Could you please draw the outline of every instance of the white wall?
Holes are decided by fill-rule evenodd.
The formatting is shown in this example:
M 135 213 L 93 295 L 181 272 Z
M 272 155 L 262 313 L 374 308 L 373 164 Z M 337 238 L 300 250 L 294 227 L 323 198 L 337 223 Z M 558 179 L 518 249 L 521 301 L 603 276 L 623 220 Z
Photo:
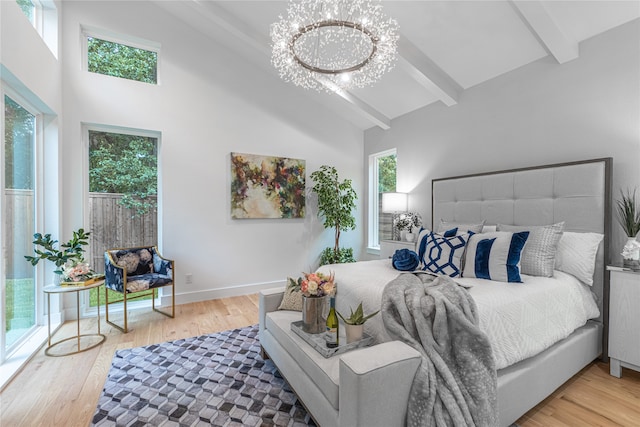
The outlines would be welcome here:
M 618 196 L 620 188 L 640 186 L 640 20 L 636 20 L 581 43 L 579 59 L 560 65 L 551 57 L 544 58 L 464 91 L 457 105 L 450 107 L 437 103 L 393 120 L 390 130 L 371 129 L 365 132 L 365 161 L 369 154 L 397 146 L 398 161 L 398 190 L 410 192 L 410 209 L 421 213 L 426 224 L 431 224 L 431 179 L 481 172 L 613 156 L 613 197 Z M 622 229 L 613 222 L 612 256 L 615 260 L 625 240 Z
M 332 245 L 332 232 L 324 230 L 316 215 L 315 204 L 307 200 L 307 217 L 303 220 L 231 220 L 230 215 L 230 151 L 306 159 L 307 187 L 311 185 L 309 174 L 323 164 L 336 165 L 342 177 L 352 178 L 357 192 L 363 195 L 363 133 L 324 107 L 309 102 L 300 89 L 283 82 L 195 31 L 150 2 L 128 2 L 75 1 L 63 3 L 63 29 L 64 147 L 65 225 L 73 228 L 83 223 L 86 178 L 80 165 L 86 163 L 87 149 L 83 146 L 82 123 L 120 126 L 161 132 L 160 191 L 161 248 L 164 255 L 176 261 L 178 303 L 256 291 L 259 286 L 271 286 L 316 266 L 319 253 L 324 247 Z M 159 78 L 158 86 L 99 75 L 82 71 L 80 25 L 100 28 L 161 43 Z M 343 234 L 343 245 L 359 249 L 362 241 L 362 209 L 358 202 L 358 231 Z M 184 283 L 187 272 L 193 274 L 193 285 Z

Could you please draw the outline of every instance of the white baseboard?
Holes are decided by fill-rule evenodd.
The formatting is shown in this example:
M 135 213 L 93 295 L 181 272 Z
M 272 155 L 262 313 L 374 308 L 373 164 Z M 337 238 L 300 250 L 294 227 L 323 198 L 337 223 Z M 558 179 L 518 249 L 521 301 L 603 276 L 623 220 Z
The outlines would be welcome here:
M 207 290 L 181 293 L 175 293 L 176 305 L 230 297 L 246 295 L 257 293 L 262 290 L 273 288 L 284 288 L 286 285 L 286 280 L 231 286 Z M 171 304 L 171 295 L 163 295 L 161 298 L 161 305 L 163 306 Z M 165 291 L 169 291 L 171 288 L 164 288 Z

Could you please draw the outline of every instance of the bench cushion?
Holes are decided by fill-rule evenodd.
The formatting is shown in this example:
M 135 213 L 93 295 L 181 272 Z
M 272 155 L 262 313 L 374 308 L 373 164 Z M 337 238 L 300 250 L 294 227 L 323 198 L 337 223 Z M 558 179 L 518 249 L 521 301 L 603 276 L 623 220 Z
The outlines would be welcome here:
M 291 330 L 291 323 L 297 321 L 301 320 L 301 313 L 292 311 L 281 310 L 266 314 L 266 329 L 270 331 L 276 339 L 282 346 L 309 376 L 333 407 L 338 411 L 339 403 L 339 365 L 340 357 L 336 356 L 325 358 Z

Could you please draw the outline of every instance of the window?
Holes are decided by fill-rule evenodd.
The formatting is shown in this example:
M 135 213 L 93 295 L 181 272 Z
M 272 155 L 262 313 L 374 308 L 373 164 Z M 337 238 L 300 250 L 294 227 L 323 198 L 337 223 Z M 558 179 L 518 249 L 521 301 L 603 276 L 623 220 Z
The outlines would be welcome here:
M 87 70 L 91 72 L 116 77 L 148 83 L 157 84 L 157 68 L 158 52 L 102 39 L 87 34 Z
M 155 245 L 158 241 L 157 212 L 157 185 L 158 137 L 150 136 L 151 132 L 129 133 L 102 130 L 95 128 L 87 130 L 89 153 L 89 229 L 92 233 L 90 242 L 91 268 L 97 272 L 104 272 L 104 253 L 105 249 L 150 245 Z M 90 307 L 95 307 L 97 302 L 97 292 L 103 292 L 102 288 L 90 290 Z M 115 293 L 109 295 L 110 302 L 120 300 L 122 295 Z
M 16 0 L 16 1 L 20 8 L 31 23 L 35 26 L 36 20 L 36 7 L 34 3 L 30 0 Z
M 23 257 L 33 251 L 32 243 L 35 225 L 36 200 L 35 187 L 35 172 L 36 130 L 37 116 L 31 111 L 15 96 L 4 95 L 4 165 L 4 193 L 2 200 L 3 223 L 1 228 L 3 245 L 6 249 L 3 255 L 4 270 L 2 276 L 2 308 L 4 312 L 4 326 L 1 332 L 0 340 L 3 344 L 0 352 L 2 361 L 30 335 L 36 325 L 37 291 L 35 276 L 36 269 Z
M 394 149 L 370 155 L 369 158 L 369 232 L 368 244 L 369 248 L 379 248 L 379 240 L 392 239 L 392 215 L 381 213 L 381 194 L 385 192 L 392 192 L 396 191 L 396 171 L 397 167 L 396 154 L 396 150 Z
M 16 2 L 24 14 L 38 33 L 54 56 L 57 58 L 58 54 L 58 15 L 56 6 L 54 0 L 16 0 Z

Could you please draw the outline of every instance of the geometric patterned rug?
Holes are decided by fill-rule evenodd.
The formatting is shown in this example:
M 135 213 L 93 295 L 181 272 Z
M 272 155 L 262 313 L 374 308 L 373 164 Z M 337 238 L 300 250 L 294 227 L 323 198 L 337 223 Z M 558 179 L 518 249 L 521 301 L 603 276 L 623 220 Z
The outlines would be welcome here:
M 260 348 L 258 338 L 258 324 L 248 327 L 142 347 L 120 350 L 116 353 L 91 423 L 94 427 L 119 426 L 135 427 L 148 426 L 307 426 L 315 426 L 311 418 L 270 360 L 263 360 L 260 356 Z

